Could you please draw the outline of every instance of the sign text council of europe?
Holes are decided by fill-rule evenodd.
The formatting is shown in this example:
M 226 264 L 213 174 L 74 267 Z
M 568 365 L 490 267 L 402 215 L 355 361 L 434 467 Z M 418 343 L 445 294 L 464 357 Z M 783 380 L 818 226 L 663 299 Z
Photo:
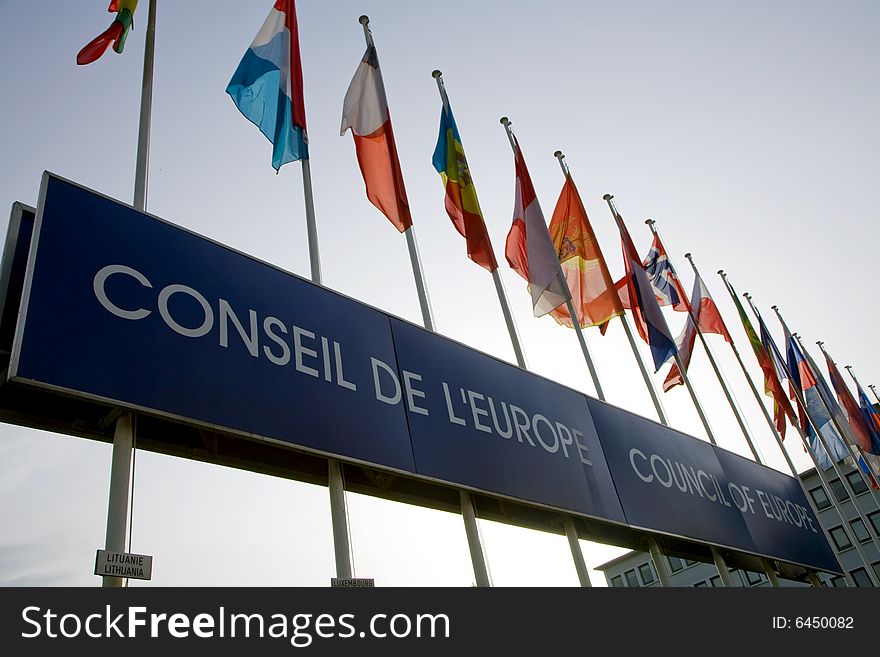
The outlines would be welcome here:
M 10 372 L 12 379 L 230 431 L 619 523 L 625 523 L 829 570 L 839 567 L 795 480 L 680 434 L 417 327 L 50 174 L 44 174 Z M 691 495 L 679 495 L 657 467 L 671 449 L 692 470 Z M 759 507 L 730 504 L 731 490 L 746 480 Z M 758 484 L 774 509 L 786 509 L 785 518 L 764 514 Z

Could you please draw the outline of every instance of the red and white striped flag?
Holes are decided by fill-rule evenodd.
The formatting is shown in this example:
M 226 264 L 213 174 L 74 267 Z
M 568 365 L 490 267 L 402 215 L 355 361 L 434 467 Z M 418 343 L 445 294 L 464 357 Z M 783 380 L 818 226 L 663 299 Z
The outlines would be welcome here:
M 515 203 L 512 226 L 507 237 L 505 255 L 511 267 L 528 282 L 528 286 L 532 299 L 534 316 L 541 317 L 563 304 L 570 298 L 562 274 L 557 254 L 552 242 L 526 166 L 519 146 L 514 137 L 516 178 Z
M 690 302 L 691 307 L 700 329 L 704 333 L 714 333 L 722 335 L 727 341 L 732 343 L 732 339 L 728 332 L 715 303 L 700 276 L 696 275 Z M 676 340 L 681 360 L 687 371 L 692 354 L 696 336 L 696 326 L 689 316 L 685 327 Z M 683 384 L 683 379 L 677 364 L 673 364 L 663 384 L 664 391 L 668 391 L 676 385 Z
M 356 71 L 344 99 L 343 112 L 340 135 L 344 135 L 347 130 L 351 129 L 355 144 L 358 161 L 365 184 L 368 198 L 402 233 L 412 225 L 412 220 L 393 134 L 387 100 L 375 46 L 369 45 Z

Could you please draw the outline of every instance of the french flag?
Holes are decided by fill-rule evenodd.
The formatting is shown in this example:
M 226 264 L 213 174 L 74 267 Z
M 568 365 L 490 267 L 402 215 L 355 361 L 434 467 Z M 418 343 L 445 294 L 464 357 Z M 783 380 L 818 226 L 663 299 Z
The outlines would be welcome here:
M 412 226 L 412 220 L 392 128 L 386 95 L 375 46 L 370 43 L 353 77 L 344 99 L 340 135 L 351 129 L 354 140 L 358 162 L 365 184 L 368 198 L 402 233 Z
M 656 372 L 669 359 L 677 353 L 676 345 L 658 303 L 652 286 L 621 216 L 615 210 L 614 215 L 621 235 L 623 254 L 626 272 L 625 281 L 637 329 L 640 335 L 649 345 Z
M 277 172 L 284 163 L 308 158 L 307 140 L 301 60 L 294 0 L 276 0 L 273 8 L 242 59 L 226 89 L 235 104 L 245 117 L 257 126 L 273 145 L 272 166 Z

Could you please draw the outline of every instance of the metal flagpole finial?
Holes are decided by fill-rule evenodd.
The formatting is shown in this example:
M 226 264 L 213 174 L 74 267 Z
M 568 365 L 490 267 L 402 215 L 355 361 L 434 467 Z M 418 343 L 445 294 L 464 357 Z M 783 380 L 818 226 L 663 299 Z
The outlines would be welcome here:
M 717 272 L 717 274 L 721 276 L 722 278 L 726 278 L 726 274 L 723 269 L 719 269 Z
M 558 159 L 561 168 L 564 176 L 568 177 L 569 173 L 569 169 L 567 164 L 565 161 L 565 156 L 560 149 L 554 152 L 554 157 Z
M 645 220 L 645 224 L 646 224 L 653 227 L 654 224 L 656 223 L 655 220 L 649 218 Z
M 508 127 L 512 124 L 508 117 L 504 116 L 500 118 L 500 123 L 506 127 Z
M 692 261 L 692 254 L 689 252 L 684 254 L 684 257 L 690 261 Z
M 816 342 L 816 343 L 822 350 L 823 344 L 824 346 L 824 341 L 820 341 L 822 340 Z M 824 349 L 823 350 L 824 352 Z
M 609 201 L 613 199 L 615 197 L 612 195 L 607 193 L 603 195 L 603 200 Z
M 442 76 L 442 72 L 439 70 L 435 69 L 432 73 L 432 77 L 436 79 L 440 78 Z
M 850 365 L 845 365 L 844 368 L 848 370 L 851 370 L 852 368 L 852 366 Z
M 374 43 L 369 25 L 370 20 L 368 16 L 364 15 L 361 15 L 358 20 L 363 27 L 365 39 L 368 47 L 373 47 Z
M 747 292 L 743 292 L 743 297 L 750 301 L 752 300 L 752 296 Z
M 776 305 L 772 305 L 771 308 L 772 310 L 776 311 L 778 310 L 778 306 Z

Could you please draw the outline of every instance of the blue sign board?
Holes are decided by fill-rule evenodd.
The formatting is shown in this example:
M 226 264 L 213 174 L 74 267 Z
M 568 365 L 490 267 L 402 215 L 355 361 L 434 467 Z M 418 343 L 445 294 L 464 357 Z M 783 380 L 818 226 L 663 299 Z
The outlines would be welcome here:
M 590 410 L 605 449 L 605 453 L 628 524 L 798 563 L 805 563 L 833 571 L 839 571 L 838 563 L 797 480 L 647 419 L 590 398 Z
M 412 398 L 407 410 L 415 461 L 420 474 L 563 509 L 623 522 L 624 518 L 584 395 L 394 318 L 392 327 L 401 379 L 409 379 L 413 388 L 425 396 Z
M 278 443 L 538 505 L 834 571 L 839 569 L 823 535 L 805 528 L 818 525 L 795 480 L 466 347 L 47 173 L 43 182 L 10 368 L 11 379 L 260 440 Z

